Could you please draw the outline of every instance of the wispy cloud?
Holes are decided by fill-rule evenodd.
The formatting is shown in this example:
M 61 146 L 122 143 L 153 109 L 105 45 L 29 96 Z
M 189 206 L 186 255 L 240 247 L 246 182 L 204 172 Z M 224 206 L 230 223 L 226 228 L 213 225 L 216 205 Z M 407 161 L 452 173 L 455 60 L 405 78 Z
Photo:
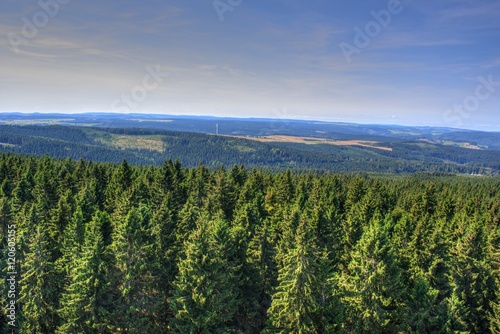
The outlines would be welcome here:
M 500 2 L 496 1 L 454 1 L 449 3 L 456 5 L 452 8 L 444 9 L 438 12 L 440 18 L 444 21 L 469 19 L 471 18 L 480 19 L 483 21 L 487 18 L 493 18 L 498 19 L 498 15 L 500 14 Z M 460 6 L 456 6 L 457 3 Z
M 138 111 L 208 113 L 273 116 L 272 110 L 287 105 L 291 115 L 308 115 L 312 118 L 360 120 L 391 120 L 394 114 L 400 122 L 411 122 L 420 117 L 424 121 L 439 123 L 442 111 L 455 101 L 462 101 L 471 88 L 471 78 L 498 70 L 500 66 L 500 22 L 500 3 L 496 1 L 474 0 L 413 1 L 406 3 L 404 11 L 375 37 L 370 37 L 370 43 L 351 63 L 347 63 L 339 47 L 339 42 L 355 40 L 354 26 L 364 30 L 366 24 L 374 19 L 370 12 L 386 9 L 386 3 L 282 0 L 271 2 L 245 2 L 233 10 L 224 22 L 220 22 L 211 2 L 188 0 L 157 0 L 109 2 L 87 1 L 72 1 L 33 38 L 23 42 L 15 53 L 6 37 L 8 33 L 21 33 L 23 16 L 30 18 L 39 8 L 38 3 L 26 0 L 4 2 L 0 16 L 0 52 L 2 59 L 0 66 L 0 110 L 28 111 L 32 108 L 64 111 L 87 110 L 108 110 L 112 101 L 141 82 L 146 65 L 156 64 L 172 75 L 158 89 L 151 93 Z M 481 115 L 491 115 L 498 112 L 493 99 L 485 106 Z
M 492 61 L 485 64 L 481 66 L 483 69 L 487 69 L 500 68 L 500 57 L 498 58 L 492 60 Z

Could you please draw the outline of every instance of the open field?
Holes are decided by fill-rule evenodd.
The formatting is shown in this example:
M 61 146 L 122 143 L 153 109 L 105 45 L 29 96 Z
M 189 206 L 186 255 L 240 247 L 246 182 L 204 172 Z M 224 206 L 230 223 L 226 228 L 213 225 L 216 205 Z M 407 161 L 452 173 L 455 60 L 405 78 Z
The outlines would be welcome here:
M 142 136 L 124 135 L 110 134 L 105 136 L 96 138 L 96 141 L 106 145 L 121 149 L 144 149 L 152 151 L 156 151 L 162 153 L 165 151 L 165 145 L 159 136 Z
M 72 118 L 63 118 L 59 119 L 55 118 L 48 118 L 46 119 L 30 119 L 8 120 L 4 120 L 0 121 L 1 124 L 10 125 L 56 125 L 67 122 L 71 122 L 75 120 Z
M 308 137 L 295 136 L 277 135 L 270 136 L 255 137 L 251 136 L 229 136 L 232 137 L 240 138 L 262 142 L 284 142 L 289 143 L 312 144 L 326 144 L 340 146 L 356 146 L 379 149 L 386 151 L 392 151 L 393 149 L 389 147 L 379 146 L 375 146 L 379 143 L 375 141 L 357 140 L 349 140 L 335 141 L 324 138 Z
M 475 144 L 474 144 L 467 142 L 461 142 L 446 140 L 438 140 L 420 139 L 420 141 L 429 143 L 434 144 L 436 144 L 448 146 L 452 146 L 476 150 L 482 150 L 483 148 Z

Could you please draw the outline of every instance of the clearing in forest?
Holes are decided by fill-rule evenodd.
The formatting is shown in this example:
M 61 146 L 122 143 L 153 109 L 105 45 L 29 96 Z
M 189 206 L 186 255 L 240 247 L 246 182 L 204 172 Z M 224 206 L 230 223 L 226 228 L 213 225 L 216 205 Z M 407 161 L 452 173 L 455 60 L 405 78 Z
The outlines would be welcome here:
M 341 140 L 337 141 L 324 138 L 308 137 L 295 136 L 279 135 L 272 135 L 270 136 L 253 137 L 251 136 L 229 136 L 232 137 L 247 139 L 262 142 L 285 142 L 290 143 L 313 144 L 327 144 L 341 146 L 356 146 L 379 149 L 386 151 L 392 151 L 393 149 L 389 147 L 379 146 L 375 146 L 380 143 L 375 141 L 359 140 Z
M 146 150 L 155 151 L 162 153 L 165 151 L 165 145 L 163 141 L 161 136 L 147 136 L 127 135 L 107 134 L 103 136 L 95 138 L 95 140 L 107 145 L 124 150 L 125 149 L 142 149 Z

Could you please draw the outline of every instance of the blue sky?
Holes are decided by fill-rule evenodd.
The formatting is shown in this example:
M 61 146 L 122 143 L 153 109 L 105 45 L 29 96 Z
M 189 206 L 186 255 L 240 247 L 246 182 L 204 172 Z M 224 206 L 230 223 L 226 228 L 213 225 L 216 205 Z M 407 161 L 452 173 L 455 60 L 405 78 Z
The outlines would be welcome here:
M 445 126 L 500 131 L 500 2 L 495 0 L 389 1 L 341 0 L 181 0 L 105 1 L 85 0 L 2 0 L 0 22 L 0 112 L 78 112 L 99 111 L 310 119 L 347 122 Z

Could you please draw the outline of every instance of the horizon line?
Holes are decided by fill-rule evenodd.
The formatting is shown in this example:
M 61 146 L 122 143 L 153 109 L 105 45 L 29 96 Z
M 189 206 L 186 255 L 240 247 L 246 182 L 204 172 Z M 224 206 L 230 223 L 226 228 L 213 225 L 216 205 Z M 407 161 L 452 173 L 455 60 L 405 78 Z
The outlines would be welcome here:
M 201 118 L 205 117 L 217 119 L 248 120 L 278 120 L 300 122 L 318 122 L 328 124 L 360 125 L 373 126 L 392 126 L 414 128 L 430 128 L 445 129 L 457 131 L 470 131 L 481 132 L 500 133 L 500 130 L 480 130 L 468 127 L 460 128 L 450 126 L 432 125 L 428 124 L 422 125 L 413 125 L 397 123 L 383 123 L 356 121 L 342 121 L 328 120 L 316 118 L 302 118 L 298 117 L 294 118 L 270 117 L 259 117 L 225 116 L 205 114 L 198 114 L 194 115 L 190 114 L 166 114 L 158 113 L 136 112 L 124 112 L 102 111 L 90 111 L 68 112 L 60 111 L 56 112 L 52 111 L 8 111 L 0 111 L 0 122 L 1 120 L 1 115 L 56 115 L 65 115 L 69 116 L 74 115 L 116 115 L 131 116 L 135 115 L 154 116 L 176 117 L 179 118 L 183 117 L 188 118 Z

